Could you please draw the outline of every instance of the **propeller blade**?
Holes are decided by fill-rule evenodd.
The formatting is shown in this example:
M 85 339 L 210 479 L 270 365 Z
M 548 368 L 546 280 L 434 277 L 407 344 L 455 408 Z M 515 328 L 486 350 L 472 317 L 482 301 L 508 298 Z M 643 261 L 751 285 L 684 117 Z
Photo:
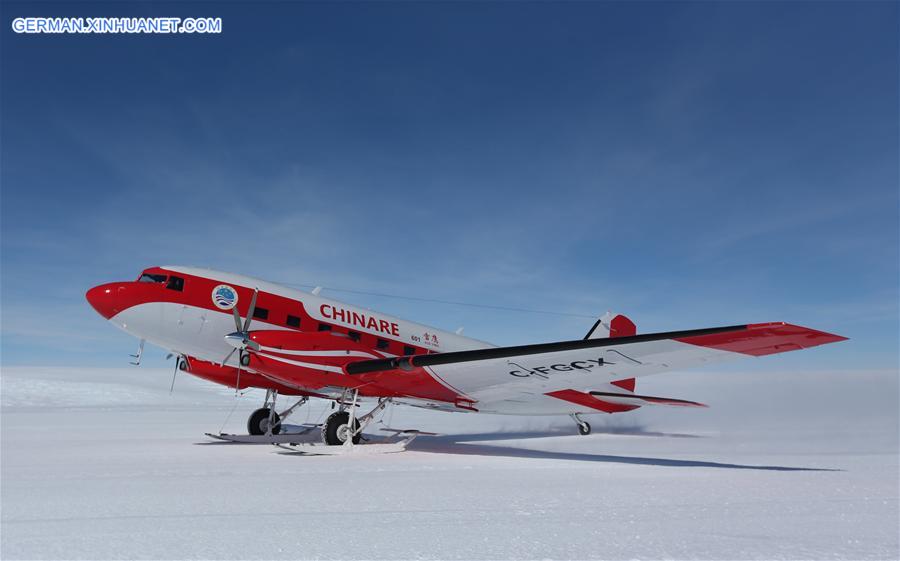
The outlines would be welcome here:
M 237 348 L 233 348 L 226 356 L 222 362 L 223 367 L 231 357 L 237 350 Z
M 236 306 L 232 308 L 232 310 L 236 328 L 236 331 L 242 331 L 241 320 L 239 313 Z
M 237 397 L 239 393 L 239 389 L 241 370 L 241 362 L 239 357 L 238 361 L 237 370 L 236 382 L 235 391 L 235 397 Z
M 251 298 L 250 306 L 249 306 L 245 322 L 242 329 L 238 329 L 245 333 L 248 331 L 250 323 L 255 311 L 256 303 L 258 292 L 258 288 L 255 288 L 253 294 Z
M 170 387 L 170 394 L 172 394 L 174 389 L 174 385 L 176 376 L 179 369 L 179 365 L 181 360 L 180 356 L 176 358 L 175 365 L 173 373 L 172 381 Z

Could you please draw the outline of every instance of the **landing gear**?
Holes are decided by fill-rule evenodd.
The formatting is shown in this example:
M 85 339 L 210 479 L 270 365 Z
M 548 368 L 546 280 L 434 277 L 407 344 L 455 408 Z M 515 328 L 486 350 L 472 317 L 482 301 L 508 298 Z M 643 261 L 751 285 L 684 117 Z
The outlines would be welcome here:
M 575 414 L 571 414 L 572 419 L 577 423 L 578 429 L 580 435 L 589 435 L 591 432 L 591 425 L 587 422 L 581 419 L 578 413 L 573 413 Z
M 275 409 L 275 405 L 278 395 L 277 390 L 267 390 L 263 407 L 254 411 L 248 419 L 247 427 L 249 435 L 278 435 L 281 431 L 281 422 L 291 414 L 297 408 L 303 405 L 309 399 L 306 396 L 302 397 L 292 406 L 279 414 Z
M 268 433 L 271 426 L 271 434 L 279 434 L 281 427 L 281 417 L 272 409 L 264 407 L 256 410 L 250 415 L 247 425 L 248 433 L 252 435 L 263 435 Z
M 215 439 L 233 443 L 258 444 L 274 444 L 298 442 L 298 437 L 314 429 L 315 425 L 290 426 L 287 433 L 281 423 L 297 409 L 308 401 L 309 396 L 303 396 L 287 409 L 278 413 L 275 408 L 278 394 L 277 390 L 267 390 L 263 406 L 252 413 L 248 419 L 247 426 L 249 434 L 241 435 L 222 433 L 205 433 L 210 437 Z
M 383 409 L 391 402 L 391 398 L 381 398 L 375 406 L 367 413 L 358 417 L 355 414 L 358 398 L 358 391 L 347 389 L 336 402 L 340 407 L 338 411 L 331 414 L 322 426 L 322 435 L 324 443 L 279 444 L 280 447 L 302 455 L 330 455 L 382 453 L 401 452 L 418 434 L 434 434 L 411 430 L 399 430 L 384 428 L 382 430 L 405 437 L 398 441 L 367 444 L 357 447 L 362 440 L 361 433 Z M 348 404 L 347 400 L 348 394 L 352 394 L 352 399 Z
M 391 402 L 390 398 L 381 398 L 373 409 L 358 418 L 355 413 L 359 395 L 357 390 L 347 390 L 338 402 L 340 406 L 339 410 L 329 416 L 322 428 L 322 435 L 324 443 L 329 446 L 338 445 L 347 445 L 351 446 L 360 442 L 363 429 L 373 420 L 375 416 Z M 348 408 L 346 398 L 348 393 L 352 393 L 353 397 Z
M 349 412 L 343 411 L 338 411 L 330 415 L 327 419 L 322 430 L 323 441 L 328 445 L 343 445 L 352 433 L 352 444 L 358 444 L 361 438 L 361 434 L 359 421 L 353 418 L 353 428 L 351 429 L 350 416 Z

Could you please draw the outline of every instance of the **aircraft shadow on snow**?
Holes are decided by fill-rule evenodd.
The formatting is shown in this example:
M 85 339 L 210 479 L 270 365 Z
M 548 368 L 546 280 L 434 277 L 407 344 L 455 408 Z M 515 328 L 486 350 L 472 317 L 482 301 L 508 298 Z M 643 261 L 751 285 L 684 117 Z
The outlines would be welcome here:
M 571 436 L 571 431 L 547 431 L 539 432 L 495 433 L 452 435 L 444 435 L 432 437 L 421 437 L 409 445 L 409 450 L 420 452 L 467 455 L 553 459 L 668 467 L 690 467 L 792 472 L 793 471 L 843 471 L 843 469 L 741 464 L 694 460 L 687 460 L 651 457 L 626 456 L 556 451 L 549 451 L 485 444 L 481 442 L 545 438 L 551 436 Z M 679 438 L 705 438 L 699 435 L 672 433 L 649 432 L 637 427 L 623 428 L 600 429 L 593 432 L 604 434 L 623 434 L 639 436 Z
M 695 460 L 687 460 L 651 457 L 625 456 L 558 451 L 549 451 L 485 444 L 494 441 L 525 440 L 561 436 L 572 436 L 572 430 L 550 430 L 546 431 L 478 433 L 453 435 L 421 436 L 409 445 L 408 451 L 447 454 L 568 460 L 668 467 L 720 468 L 727 469 L 794 472 L 798 471 L 813 472 L 845 471 L 841 469 L 741 464 Z M 651 437 L 676 438 L 707 438 L 702 435 L 649 431 L 637 426 L 623 427 L 597 427 L 593 434 L 608 434 Z M 319 442 L 319 430 L 309 430 L 296 441 L 301 442 Z M 217 441 L 203 441 L 194 444 L 216 446 L 220 445 L 229 446 L 235 443 Z M 288 431 L 301 430 L 301 426 L 285 425 Z M 279 452 L 285 455 L 299 455 L 295 452 Z M 371 441 L 378 442 L 381 438 L 375 437 Z

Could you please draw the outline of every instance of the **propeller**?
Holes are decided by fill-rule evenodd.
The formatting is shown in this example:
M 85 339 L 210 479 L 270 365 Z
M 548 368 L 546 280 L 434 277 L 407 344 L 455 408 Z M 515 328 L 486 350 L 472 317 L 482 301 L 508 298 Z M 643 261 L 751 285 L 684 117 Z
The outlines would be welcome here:
M 240 351 L 242 357 L 242 353 L 248 349 L 255 350 L 259 350 L 259 344 L 249 338 L 249 329 L 255 310 L 258 293 L 258 288 L 254 288 L 254 290 L 243 326 L 240 315 L 236 306 L 232 308 L 233 316 L 235 323 L 236 331 L 225 335 L 225 341 L 233 348 L 223 360 L 223 366 L 232 357 L 234 353 Z M 239 357 L 237 368 L 237 373 L 235 393 L 237 394 L 239 390 L 239 383 L 242 365 Z

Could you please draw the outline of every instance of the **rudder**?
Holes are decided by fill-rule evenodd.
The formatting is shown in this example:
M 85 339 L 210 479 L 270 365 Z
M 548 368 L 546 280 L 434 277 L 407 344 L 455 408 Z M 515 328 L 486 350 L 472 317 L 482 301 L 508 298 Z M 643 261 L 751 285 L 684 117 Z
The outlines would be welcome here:
M 636 325 L 625 315 L 608 312 L 599 318 L 585 336 L 585 340 L 589 339 L 610 338 L 623 337 L 636 335 Z M 612 381 L 612 384 L 628 391 L 633 392 L 635 388 L 635 378 Z

